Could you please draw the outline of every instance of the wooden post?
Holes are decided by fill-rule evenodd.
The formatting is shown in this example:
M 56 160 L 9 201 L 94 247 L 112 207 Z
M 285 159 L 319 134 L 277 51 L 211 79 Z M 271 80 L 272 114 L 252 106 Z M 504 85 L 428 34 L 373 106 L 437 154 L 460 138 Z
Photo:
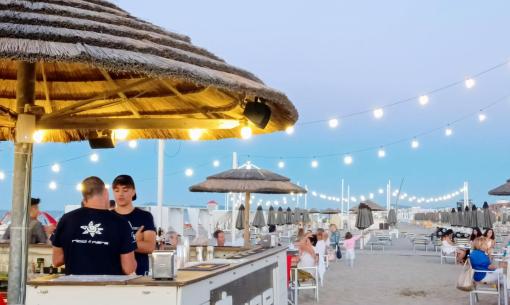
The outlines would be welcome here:
M 250 224 L 249 220 L 250 214 L 250 205 L 251 195 L 248 191 L 246 194 L 245 203 L 245 209 L 244 214 L 245 212 L 244 227 L 244 246 L 245 248 L 249 248 L 251 247 L 250 234 Z
M 28 246 L 28 221 L 29 215 L 28 211 L 30 204 L 31 193 L 32 143 L 15 143 L 14 150 L 15 154 L 14 159 L 14 166 L 11 221 L 10 234 L 9 270 L 8 279 L 8 304 L 25 304 L 27 272 Z M 17 113 L 24 113 L 25 105 L 33 105 L 35 96 L 35 79 L 36 63 L 17 62 L 17 90 L 16 95 L 17 105 Z

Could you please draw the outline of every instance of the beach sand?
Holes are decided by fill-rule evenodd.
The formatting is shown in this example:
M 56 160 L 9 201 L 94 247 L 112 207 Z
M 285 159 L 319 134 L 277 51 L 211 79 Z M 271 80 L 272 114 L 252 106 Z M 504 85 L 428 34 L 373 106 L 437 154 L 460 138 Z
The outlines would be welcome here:
M 440 265 L 439 252 L 434 252 L 431 246 L 428 253 L 422 250 L 412 251 L 412 246 L 409 240 L 401 238 L 385 251 L 357 250 L 354 269 L 349 268 L 343 261 L 332 263 L 326 273 L 324 287 L 320 288 L 320 301 L 316 304 L 311 291 L 300 292 L 299 304 L 305 305 L 318 304 L 379 305 L 419 305 L 423 304 L 432 305 L 446 305 L 469 304 L 469 293 L 455 289 L 456 280 L 462 269 L 462 265 L 454 265 L 451 261 L 447 264 Z M 485 296 L 481 295 L 479 305 L 497 304 L 497 297 L 492 295 Z

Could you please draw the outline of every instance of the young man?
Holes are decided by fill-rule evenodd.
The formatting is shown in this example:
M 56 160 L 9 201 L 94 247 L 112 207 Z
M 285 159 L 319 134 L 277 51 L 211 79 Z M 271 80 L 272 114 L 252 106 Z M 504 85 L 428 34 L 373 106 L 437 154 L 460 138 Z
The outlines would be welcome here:
M 154 251 L 156 246 L 156 230 L 152 214 L 142 210 L 133 206 L 133 201 L 136 200 L 136 191 L 134 182 L 131 176 L 127 175 L 119 175 L 114 180 L 112 184 L 113 193 L 115 198 L 116 206 L 113 211 L 128 221 L 132 227 L 132 231 L 136 238 L 137 248 L 135 255 L 137 266 L 136 274 L 141 275 L 145 275 L 149 270 L 149 259 L 148 255 Z
M 41 223 L 37 218 L 39 214 L 39 208 L 40 198 L 31 198 L 31 205 L 29 213 L 30 217 L 30 221 L 28 227 L 29 243 L 33 244 L 42 243 L 47 243 L 48 238 L 45 232 L 44 226 Z M 8 241 L 10 238 L 10 224 L 4 234 L 3 239 Z
M 225 246 L 225 236 L 223 231 L 221 230 L 216 230 L 213 234 L 213 236 L 216 240 L 216 246 L 223 247 Z
M 57 267 L 65 264 L 66 274 L 85 275 L 115 275 L 130 274 L 136 271 L 136 261 L 134 255 L 136 244 L 129 222 L 108 210 L 109 206 L 108 192 L 103 181 L 97 177 L 88 177 L 82 183 L 83 207 L 63 215 L 57 226 L 52 240 L 53 244 L 53 265 Z

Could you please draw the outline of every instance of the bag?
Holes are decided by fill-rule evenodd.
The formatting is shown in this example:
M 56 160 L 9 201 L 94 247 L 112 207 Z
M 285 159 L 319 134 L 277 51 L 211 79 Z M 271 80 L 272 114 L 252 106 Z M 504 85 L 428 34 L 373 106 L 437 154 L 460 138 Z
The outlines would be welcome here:
M 341 259 L 342 258 L 342 254 L 341 249 L 339 245 L 337 245 L 336 248 L 336 255 L 337 259 Z
M 463 269 L 460 274 L 457 280 L 457 286 L 456 284 L 457 289 L 464 291 L 472 291 L 474 288 L 474 282 L 473 277 L 474 273 L 471 264 L 470 266 L 469 260 L 466 260 Z

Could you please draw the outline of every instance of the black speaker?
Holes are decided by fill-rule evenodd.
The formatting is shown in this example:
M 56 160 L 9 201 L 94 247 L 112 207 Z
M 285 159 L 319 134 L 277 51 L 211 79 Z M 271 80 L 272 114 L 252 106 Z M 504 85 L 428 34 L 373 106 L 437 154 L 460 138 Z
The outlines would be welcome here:
M 108 149 L 115 148 L 115 141 L 113 137 L 113 133 L 110 131 L 94 131 L 89 133 L 89 144 L 92 149 Z
M 248 102 L 245 106 L 243 115 L 254 124 L 259 128 L 264 129 L 267 125 L 270 119 L 271 115 L 271 108 L 264 103 L 258 102 Z

